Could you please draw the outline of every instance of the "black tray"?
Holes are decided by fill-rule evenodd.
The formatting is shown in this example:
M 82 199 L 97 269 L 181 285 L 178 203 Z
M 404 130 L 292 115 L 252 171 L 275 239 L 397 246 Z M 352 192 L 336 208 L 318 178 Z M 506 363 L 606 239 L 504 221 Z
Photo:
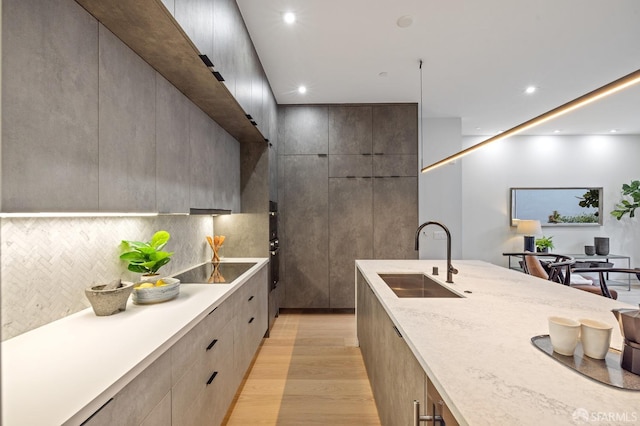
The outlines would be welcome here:
M 531 338 L 532 343 L 543 352 L 562 364 L 591 379 L 610 386 L 622 389 L 640 391 L 640 376 L 621 368 L 620 363 L 621 352 L 611 347 L 604 360 L 597 360 L 584 355 L 581 343 L 578 344 L 573 356 L 564 356 L 553 351 L 549 335 L 539 335 Z

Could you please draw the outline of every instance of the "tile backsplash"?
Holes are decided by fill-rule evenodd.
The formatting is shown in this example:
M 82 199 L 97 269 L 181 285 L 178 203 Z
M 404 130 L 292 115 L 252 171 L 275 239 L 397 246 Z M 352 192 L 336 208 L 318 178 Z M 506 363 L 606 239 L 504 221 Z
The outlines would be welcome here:
M 84 295 L 84 289 L 92 284 L 107 282 L 119 277 L 126 281 L 134 281 L 138 275 L 128 271 L 125 262 L 118 260 L 120 240 L 148 241 L 155 231 L 163 229 L 172 234 L 166 250 L 174 252 L 171 262 L 160 270 L 167 275 L 207 260 L 210 255 L 205 235 L 213 235 L 213 219 L 208 216 L 159 216 L 155 217 L 35 218 L 1 218 L 0 241 L 0 274 L 2 309 L 2 340 L 8 339 L 91 306 Z

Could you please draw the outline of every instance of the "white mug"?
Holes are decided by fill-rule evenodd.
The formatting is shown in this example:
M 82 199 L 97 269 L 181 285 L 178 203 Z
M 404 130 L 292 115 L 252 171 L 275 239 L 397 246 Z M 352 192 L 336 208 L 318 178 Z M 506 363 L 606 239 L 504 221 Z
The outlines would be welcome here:
M 606 323 L 589 319 L 580 319 L 579 321 L 581 325 L 581 340 L 584 354 L 589 357 L 596 359 L 604 359 L 609 349 L 612 332 L 612 326 Z
M 567 318 L 555 316 L 552 316 L 548 318 L 550 340 L 553 347 L 554 351 L 562 355 L 569 356 L 573 356 L 573 354 L 580 338 L 581 324 L 577 321 Z

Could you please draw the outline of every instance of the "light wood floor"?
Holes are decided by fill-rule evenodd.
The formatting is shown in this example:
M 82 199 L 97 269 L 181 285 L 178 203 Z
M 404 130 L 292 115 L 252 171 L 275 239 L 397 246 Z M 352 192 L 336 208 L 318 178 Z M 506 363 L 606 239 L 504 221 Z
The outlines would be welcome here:
M 225 420 L 226 425 L 381 425 L 360 351 L 356 344 L 355 318 L 354 314 L 333 314 L 281 313 L 275 322 L 269 338 L 265 339 L 236 399 Z

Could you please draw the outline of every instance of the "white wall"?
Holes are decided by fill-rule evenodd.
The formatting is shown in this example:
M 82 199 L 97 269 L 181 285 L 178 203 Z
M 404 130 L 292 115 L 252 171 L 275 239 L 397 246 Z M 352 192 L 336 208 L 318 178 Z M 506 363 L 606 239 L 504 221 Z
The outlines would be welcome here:
M 450 230 L 452 238 L 452 255 L 453 259 L 462 257 L 462 205 L 461 188 L 462 182 L 461 161 L 443 166 L 428 173 L 420 174 L 418 183 L 419 199 L 419 224 L 428 221 L 438 221 L 444 224 Z M 421 168 L 448 156 L 460 150 L 462 142 L 461 131 L 461 120 L 457 118 L 432 118 L 422 120 L 422 129 L 423 135 Z M 446 240 L 434 240 L 434 234 L 442 230 L 434 225 L 424 228 L 421 234 L 419 258 L 424 259 L 446 259 Z
M 462 159 L 462 257 L 466 259 L 480 259 L 496 264 L 506 266 L 507 260 L 502 256 L 503 252 L 522 250 L 523 243 L 522 236 L 516 234 L 509 221 L 509 188 L 514 187 L 604 187 L 603 226 L 543 228 L 543 234 L 553 237 L 555 252 L 568 253 L 583 253 L 585 244 L 593 244 L 593 236 L 610 236 L 610 253 L 632 256 L 632 266 L 640 266 L 640 216 L 630 220 L 628 216 L 618 221 L 608 213 L 620 199 L 621 185 L 640 178 L 640 135 L 607 135 L 595 136 L 517 136 L 490 145 Z M 462 140 L 465 148 L 484 139 L 467 137 Z M 452 192 L 456 189 L 451 187 L 447 189 Z

